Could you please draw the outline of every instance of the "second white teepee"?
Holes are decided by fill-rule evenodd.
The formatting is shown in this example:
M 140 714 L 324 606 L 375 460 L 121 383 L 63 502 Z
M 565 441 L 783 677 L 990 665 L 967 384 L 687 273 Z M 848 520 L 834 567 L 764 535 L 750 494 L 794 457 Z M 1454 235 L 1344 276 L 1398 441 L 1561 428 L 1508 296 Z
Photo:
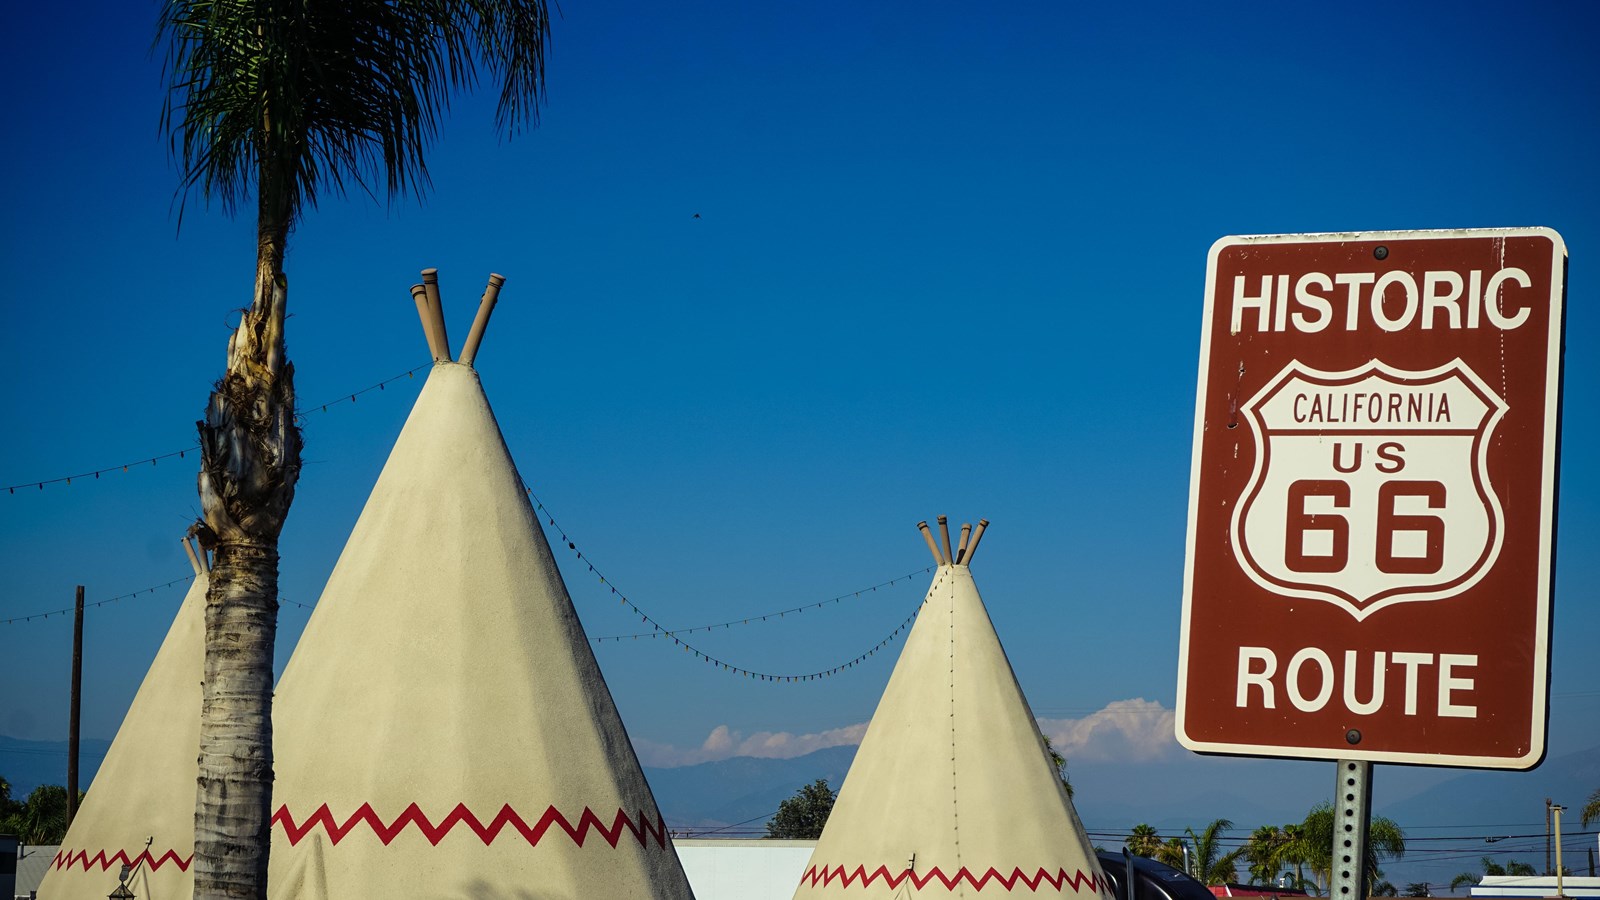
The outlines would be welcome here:
M 909 635 L 794 898 L 860 898 L 961 897 L 1025 892 L 1031 897 L 1111 898 L 1112 891 L 1043 744 L 1043 739 L 994 630 L 968 566 L 987 521 L 981 521 L 969 547 L 965 528 L 960 546 L 953 553 L 942 516 L 943 553 L 921 523 L 939 566 L 921 612 Z

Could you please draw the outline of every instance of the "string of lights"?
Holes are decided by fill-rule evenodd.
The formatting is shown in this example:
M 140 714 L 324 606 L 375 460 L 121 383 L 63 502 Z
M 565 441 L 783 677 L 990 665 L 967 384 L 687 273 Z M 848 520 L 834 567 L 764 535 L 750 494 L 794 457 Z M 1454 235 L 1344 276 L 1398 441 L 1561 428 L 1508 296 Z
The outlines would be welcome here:
M 790 614 L 801 614 L 810 609 L 818 609 L 829 605 L 838 604 L 847 599 L 858 599 L 864 594 L 874 593 L 881 587 L 892 587 L 917 575 L 933 571 L 931 566 L 866 588 L 821 601 L 764 614 L 748 616 L 716 623 L 662 631 L 641 632 L 597 637 L 592 639 L 596 644 L 611 641 L 636 640 L 640 638 L 656 638 L 726 629 L 739 625 L 750 625 L 774 619 L 781 619 Z
M 184 577 L 91 603 L 85 603 L 85 609 L 99 607 L 129 599 L 136 598 L 142 594 L 147 594 L 192 581 L 195 576 L 190 575 Z M 70 614 L 75 611 L 75 605 L 64 608 L 22 616 L 16 616 L 5 618 L 0 622 L 7 625 L 32 621 L 36 619 L 46 619 L 52 616 Z
M 85 603 L 86 609 L 99 607 L 148 594 L 192 581 L 195 576 L 191 575 L 91 603 Z M 42 620 L 54 616 L 69 614 L 75 611 L 75 606 L 21 616 L 16 616 L 0 619 L 0 624 L 24 623 L 38 619 Z M 315 607 L 279 596 L 279 604 L 287 604 L 308 610 Z
M 876 592 L 880 588 L 894 586 L 919 574 L 924 574 L 932 570 L 932 566 L 825 600 L 763 614 L 756 614 L 713 624 L 666 630 L 658 630 L 633 634 L 604 636 L 591 639 L 596 643 L 642 638 L 670 638 L 676 635 L 730 628 L 735 625 L 755 624 L 773 619 L 781 619 L 791 613 L 798 614 L 810 609 L 815 609 Z M 97 607 L 136 597 L 192 580 L 194 576 L 190 575 L 167 582 L 87 604 L 86 608 Z M 0 619 L 0 625 L 26 622 L 74 612 L 74 606 L 21 616 L 16 616 Z M 287 597 L 279 596 L 279 603 L 296 607 L 303 610 L 313 610 L 315 605 L 302 603 Z M 577 554 L 576 547 L 569 540 L 569 547 Z M 538 508 L 544 512 L 544 506 L 540 503 Z M 595 571 L 591 563 L 588 571 Z M 655 622 L 646 616 L 645 621 Z M 632 608 L 643 615 L 636 606 Z
M 807 682 L 834 676 L 861 664 L 894 641 L 914 622 L 926 598 L 890 633 L 867 650 L 839 664 L 812 672 L 794 673 L 775 673 L 759 671 L 735 665 L 712 655 L 678 637 L 678 633 L 687 633 L 688 629 L 673 630 L 663 625 L 642 609 L 605 577 L 592 560 L 586 558 L 540 498 L 523 482 L 524 489 L 534 506 L 536 513 L 541 515 L 579 562 L 583 562 L 591 573 L 618 598 L 620 603 L 651 627 L 653 631 L 624 636 L 608 636 L 602 640 L 621 640 L 625 637 L 634 640 L 642 637 L 667 639 L 697 659 L 735 676 L 771 683 Z M 696 626 L 696 630 L 709 630 L 718 626 Z M 737 620 L 741 625 L 759 618 Z M 896 577 L 895 582 L 912 575 Z M 870 592 L 876 588 L 866 588 L 861 592 Z M 732 621 L 719 627 L 730 627 Z M 818 606 L 834 601 L 821 601 Z
M 42 491 L 47 485 L 71 485 L 74 479 L 81 481 L 85 479 L 98 480 L 102 474 L 116 474 L 129 472 L 133 467 L 156 466 L 160 460 L 175 458 L 185 458 L 187 453 L 198 451 L 198 442 L 185 448 L 143 458 L 130 462 L 76 474 L 20 483 L 6 486 L 5 490 L 8 495 L 13 495 L 20 489 L 34 488 Z M 417 371 L 432 365 L 431 362 L 374 384 L 324 403 L 300 407 L 296 418 L 303 421 L 305 411 L 315 409 L 325 413 L 330 407 L 345 403 L 355 403 L 358 397 L 375 390 L 382 391 L 387 385 L 403 378 L 412 379 Z

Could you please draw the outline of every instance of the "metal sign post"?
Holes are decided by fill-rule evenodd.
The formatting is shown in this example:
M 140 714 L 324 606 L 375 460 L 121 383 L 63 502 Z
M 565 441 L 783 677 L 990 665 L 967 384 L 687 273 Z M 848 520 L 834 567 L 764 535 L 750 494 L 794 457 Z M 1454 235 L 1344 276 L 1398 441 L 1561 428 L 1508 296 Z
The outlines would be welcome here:
M 1372 766 L 1370 762 L 1355 760 L 1339 760 L 1338 765 L 1338 779 L 1334 809 L 1334 832 L 1332 850 L 1332 872 L 1329 900 L 1365 900 L 1368 894 L 1366 859 L 1369 839 L 1372 786 Z

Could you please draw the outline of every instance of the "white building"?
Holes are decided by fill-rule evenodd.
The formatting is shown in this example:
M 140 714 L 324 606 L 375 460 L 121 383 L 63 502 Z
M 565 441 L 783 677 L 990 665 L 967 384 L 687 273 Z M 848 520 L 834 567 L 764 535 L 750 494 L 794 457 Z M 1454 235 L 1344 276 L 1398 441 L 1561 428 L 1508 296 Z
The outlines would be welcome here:
M 1558 896 L 1555 876 L 1491 876 L 1484 877 L 1480 883 L 1471 889 L 1471 896 L 1476 900 L 1523 900 L 1527 898 L 1554 898 Z M 1562 880 L 1560 896 L 1582 900 L 1600 900 L 1600 877 L 1566 876 Z
M 813 840 L 739 839 L 695 839 L 675 838 L 673 844 L 697 900 L 792 900 L 817 842 Z

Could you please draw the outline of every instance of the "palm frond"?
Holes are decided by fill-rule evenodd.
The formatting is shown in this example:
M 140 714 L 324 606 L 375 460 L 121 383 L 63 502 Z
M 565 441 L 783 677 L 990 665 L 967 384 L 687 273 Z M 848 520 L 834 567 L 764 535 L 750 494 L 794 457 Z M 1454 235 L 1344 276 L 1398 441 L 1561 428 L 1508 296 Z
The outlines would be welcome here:
M 425 154 L 437 136 L 440 115 L 448 110 L 451 91 L 475 87 L 480 65 L 501 84 L 496 125 L 513 134 L 524 125 L 535 124 L 544 89 L 544 60 L 550 25 L 543 0 L 168 0 L 160 19 L 158 41 L 165 38 L 168 90 L 160 120 L 182 172 L 181 192 L 219 200 L 230 213 L 253 192 L 280 206 L 291 220 L 327 190 L 343 195 L 352 184 L 370 195 L 424 194 L 429 185 Z

